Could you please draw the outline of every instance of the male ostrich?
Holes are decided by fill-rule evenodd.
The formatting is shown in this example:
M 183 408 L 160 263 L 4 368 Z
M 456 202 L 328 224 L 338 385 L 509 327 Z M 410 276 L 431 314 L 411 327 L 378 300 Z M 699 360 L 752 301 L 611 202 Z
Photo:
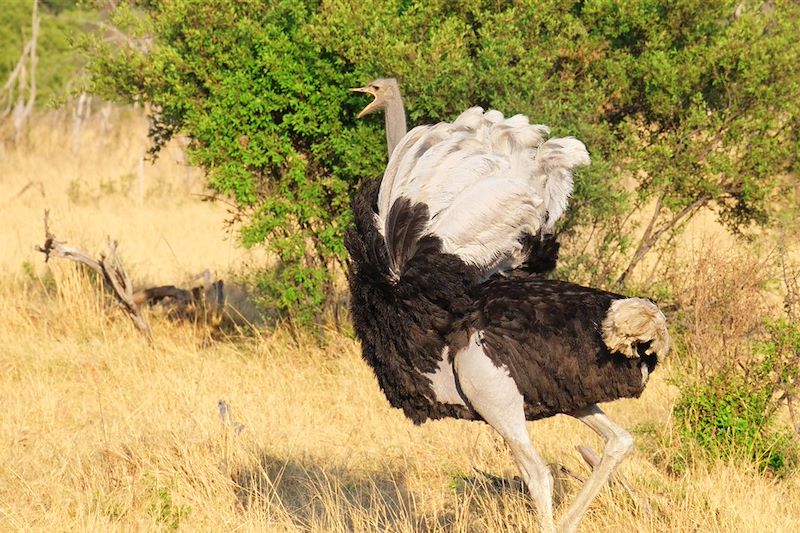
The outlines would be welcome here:
M 505 118 L 500 112 L 469 108 L 453 122 L 414 128 L 392 147 L 391 127 L 386 129 L 391 157 L 381 183 L 366 181 L 354 199 L 355 226 L 345 236 L 351 260 L 349 275 L 354 325 L 364 354 L 389 402 L 416 423 L 446 417 L 486 421 L 505 439 L 539 510 L 543 530 L 553 532 L 552 475 L 532 445 L 525 422 L 563 413 L 573 416 L 595 430 L 606 441 L 602 459 L 561 520 L 561 531 L 575 531 L 586 509 L 632 446 L 632 437 L 603 413 L 597 403 L 640 395 L 659 358 L 667 354 L 669 342 L 665 318 L 653 303 L 560 281 L 545 280 L 526 271 L 536 236 L 550 232 L 566 207 L 572 188 L 572 169 L 590 162 L 584 144 L 573 138 L 544 140 L 549 128 L 530 124 L 524 115 Z M 378 107 L 373 101 L 360 115 Z M 381 105 L 396 112 L 391 102 Z

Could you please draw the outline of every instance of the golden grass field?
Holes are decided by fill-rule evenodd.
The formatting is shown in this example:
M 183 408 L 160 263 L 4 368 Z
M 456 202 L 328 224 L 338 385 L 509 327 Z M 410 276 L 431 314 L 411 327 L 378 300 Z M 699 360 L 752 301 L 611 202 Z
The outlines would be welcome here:
M 480 471 L 509 480 L 518 474 L 504 443 L 487 425 L 443 420 L 416 427 L 386 403 L 354 340 L 330 330 L 324 346 L 280 328 L 239 338 L 210 341 L 203 328 L 151 316 L 155 342 L 149 346 L 85 274 L 62 260 L 51 260 L 52 282 L 47 282 L 42 257 L 32 247 L 43 242 L 43 210 L 50 207 L 52 231 L 62 239 L 96 254 L 108 234 L 120 241 L 120 256 L 136 282 L 175 283 L 207 268 L 223 275 L 264 259 L 243 249 L 224 230 L 225 208 L 201 201 L 202 177 L 177 164 L 169 151 L 138 180 L 136 165 L 144 145 L 144 121 L 117 113 L 121 125 L 103 134 L 98 125 L 88 125 L 79 155 L 72 153 L 68 131 L 53 118 L 40 118 L 25 142 L 0 154 L 0 472 L 0 531 L 434 531 L 475 532 L 534 531 L 538 522 L 526 495 L 515 486 L 498 491 Z M 641 400 L 624 400 L 606 406 L 610 416 L 638 435 L 637 427 L 654 427 L 661 438 L 639 435 L 636 450 L 619 469 L 636 490 L 633 498 L 619 488 L 605 488 L 582 523 L 582 532 L 800 531 L 800 476 L 779 480 L 758 474 L 751 464 L 697 462 L 679 474 L 665 467 L 670 453 L 670 410 L 676 395 L 669 362 L 656 375 Z M 587 474 L 575 446 L 584 443 L 600 449 L 599 439 L 573 419 L 558 417 L 529 425 L 535 444 L 547 460 Z M 231 417 L 225 422 L 218 412 L 220 399 L 230 405 Z M 567 500 L 578 488 L 577 481 L 563 482 Z

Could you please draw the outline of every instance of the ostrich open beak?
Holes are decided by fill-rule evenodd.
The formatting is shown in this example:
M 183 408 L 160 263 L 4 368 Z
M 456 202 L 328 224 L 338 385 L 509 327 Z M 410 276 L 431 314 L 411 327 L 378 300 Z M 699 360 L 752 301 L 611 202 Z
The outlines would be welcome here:
M 366 93 L 372 96 L 373 100 L 365 107 L 362 110 L 356 117 L 356 119 L 359 119 L 366 115 L 376 111 L 379 107 L 376 91 L 368 86 L 363 87 L 355 88 L 350 88 L 349 91 L 354 92 Z

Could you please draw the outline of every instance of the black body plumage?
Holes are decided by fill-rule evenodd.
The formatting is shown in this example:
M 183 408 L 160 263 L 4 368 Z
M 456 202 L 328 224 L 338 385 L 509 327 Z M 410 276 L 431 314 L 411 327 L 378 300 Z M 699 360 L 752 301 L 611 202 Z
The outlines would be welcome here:
M 488 356 L 498 365 L 505 365 L 525 400 L 525 413 L 528 421 L 563 413 L 569 413 L 592 404 L 627 397 L 639 397 L 644 387 L 641 365 L 647 365 L 648 375 L 656 365 L 656 357 L 642 353 L 639 359 L 630 359 L 609 352 L 601 337 L 601 325 L 612 303 L 623 296 L 566 282 L 517 276 L 511 279 L 493 279 L 479 286 L 474 308 L 462 329 L 483 331 L 483 346 Z
M 600 402 L 639 395 L 644 388 L 641 365 L 647 365 L 648 373 L 655 365 L 655 355 L 631 359 L 609 353 L 602 339 L 601 325 L 612 303 L 623 296 L 564 282 L 543 279 L 542 273 L 554 268 L 558 249 L 556 240 L 522 242 L 529 259 L 509 275 L 482 280 L 479 271 L 452 254 L 443 253 L 439 237 L 423 234 L 428 206 L 402 199 L 395 202 L 387 220 L 386 238 L 391 244 L 389 248 L 375 224 L 378 183 L 366 181 L 354 199 L 355 225 L 346 234 L 346 246 L 350 254 L 349 279 L 353 320 L 365 360 L 371 365 L 389 402 L 416 423 L 444 417 L 481 419 L 465 398 L 465 405 L 438 402 L 427 374 L 435 372 L 447 346 L 450 361 L 475 332 L 480 332 L 483 349 L 497 367 L 506 367 L 525 400 L 525 416 L 531 420 L 569 412 Z
M 434 402 L 429 380 L 422 373 L 434 371 L 452 325 L 458 317 L 465 316 L 471 302 L 468 296 L 471 287 L 477 283 L 478 271 L 467 267 L 455 256 L 440 253 L 439 238 L 417 234 L 411 240 L 404 237 L 411 231 L 419 231 L 415 221 L 420 218 L 414 214 L 426 209 L 425 205 L 397 202 L 405 213 L 396 213 L 392 228 L 393 234 L 417 252 L 410 257 L 402 250 L 395 250 L 389 255 L 384 239 L 374 225 L 378 183 L 367 181 L 354 198 L 355 227 L 346 232 L 345 243 L 351 258 L 348 276 L 351 295 L 351 312 L 356 333 L 361 341 L 363 357 L 374 370 L 381 388 L 392 405 L 403 410 L 406 415 L 416 423 L 444 417 L 475 418 L 475 414 L 464 407 Z M 399 281 L 393 279 L 391 265 L 399 269 Z M 408 257 L 405 263 L 396 263 L 397 257 Z

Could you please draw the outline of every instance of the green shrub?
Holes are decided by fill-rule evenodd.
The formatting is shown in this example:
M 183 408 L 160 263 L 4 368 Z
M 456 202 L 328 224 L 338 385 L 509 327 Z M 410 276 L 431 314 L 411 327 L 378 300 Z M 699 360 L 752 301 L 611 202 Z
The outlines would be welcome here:
M 681 436 L 715 457 L 747 457 L 763 471 L 769 471 L 782 476 L 797 468 L 800 452 L 795 434 L 777 420 L 778 410 L 783 401 L 795 396 L 800 362 L 800 329 L 797 324 L 784 320 L 767 324 L 767 339 L 756 343 L 751 358 L 741 365 L 728 365 L 715 372 L 685 380 L 681 388 L 681 394 L 673 412 Z
M 767 339 L 756 344 L 756 353 L 763 358 L 763 372 L 768 372 L 767 380 L 772 383 L 782 399 L 795 400 L 798 392 L 798 381 L 800 377 L 800 324 L 788 318 L 767 322 Z
M 763 471 L 769 470 L 778 475 L 783 475 L 797 467 L 798 451 L 791 432 L 777 427 L 771 407 L 771 392 L 770 388 L 754 389 L 737 376 L 720 374 L 708 382 L 701 383 L 695 382 L 684 387 L 673 412 L 681 436 L 697 445 L 712 456 L 724 458 L 741 457 L 750 459 Z
M 561 229 L 585 228 L 593 234 L 561 263 L 572 279 L 601 283 L 619 275 L 633 251 L 625 276 L 668 233 L 712 201 L 725 222 L 737 232 L 768 220 L 771 194 L 779 177 L 796 169 L 800 158 L 800 41 L 796 37 L 800 6 L 788 0 L 773 2 L 771 9 L 730 0 L 663 2 L 640 0 L 621 3 L 548 0 L 539 2 L 356 0 L 332 2 L 233 0 L 132 0 L 118 2 L 111 21 L 131 39 L 111 44 L 96 36 L 82 42 L 90 60 L 92 89 L 108 97 L 150 103 L 153 116 L 152 138 L 157 148 L 178 130 L 192 137 L 191 161 L 207 170 L 211 188 L 234 199 L 245 245 L 266 242 L 284 266 L 261 277 L 274 306 L 308 321 L 332 291 L 331 267 L 346 260 L 341 237 L 349 222 L 349 198 L 361 179 L 380 177 L 386 158 L 381 119 L 377 116 L 356 124 L 354 116 L 365 100 L 345 90 L 382 75 L 400 78 L 411 125 L 451 119 L 471 105 L 494 107 L 506 113 L 525 113 L 535 121 L 551 125 L 555 135 L 576 135 L 587 143 L 594 163 L 577 176 L 572 206 Z M 634 241 L 631 212 L 657 200 L 644 236 Z M 624 192 L 623 176 L 635 186 L 635 195 Z
M 94 89 L 133 100 L 145 100 L 158 110 L 154 115 L 151 135 L 157 149 L 180 129 L 192 136 L 191 162 L 208 170 L 209 185 L 219 194 L 232 198 L 238 208 L 242 242 L 250 247 L 264 242 L 281 260 L 278 268 L 260 273 L 256 283 L 266 304 L 293 315 L 300 323 L 312 323 L 332 290 L 334 271 L 341 272 L 345 257 L 342 235 L 350 223 L 349 197 L 361 177 L 378 177 L 385 159 L 381 127 L 354 122 L 359 103 L 346 89 L 361 84 L 365 75 L 355 73 L 353 65 L 313 41 L 307 29 L 318 6 L 301 1 L 263 2 L 179 0 L 171 2 L 120 4 L 113 21 L 134 37 L 153 32 L 158 38 L 151 49 L 119 48 L 101 40 L 89 40 L 86 44 L 97 59 Z

